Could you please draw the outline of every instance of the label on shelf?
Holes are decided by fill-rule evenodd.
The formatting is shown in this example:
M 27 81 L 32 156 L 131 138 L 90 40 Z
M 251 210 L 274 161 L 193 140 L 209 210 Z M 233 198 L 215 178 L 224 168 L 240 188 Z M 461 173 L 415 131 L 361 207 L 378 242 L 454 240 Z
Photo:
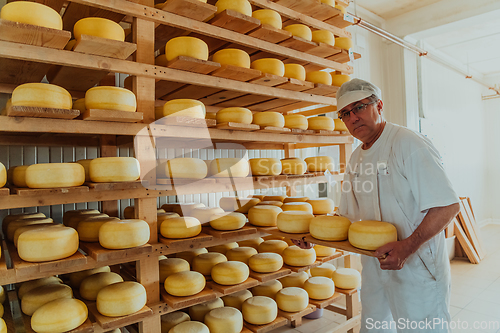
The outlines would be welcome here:
M 354 54 L 352 50 L 353 49 L 349 49 L 348 51 L 350 62 L 352 62 L 356 59 L 354 59 Z
M 350 23 L 354 24 L 354 19 L 352 15 L 346 13 L 345 15 L 344 13 L 344 21 L 350 22 Z

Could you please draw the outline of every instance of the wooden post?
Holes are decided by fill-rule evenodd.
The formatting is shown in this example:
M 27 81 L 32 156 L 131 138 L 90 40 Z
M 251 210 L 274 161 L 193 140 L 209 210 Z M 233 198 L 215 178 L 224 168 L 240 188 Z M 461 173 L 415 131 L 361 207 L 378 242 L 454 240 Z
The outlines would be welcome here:
M 339 159 L 340 167 L 340 173 L 344 173 L 346 169 L 346 167 L 352 153 L 352 144 L 340 144 L 339 146 L 340 160 Z
M 359 297 L 359 293 L 357 292 L 350 295 L 346 295 L 346 320 L 348 320 L 360 314 L 361 309 L 360 304 Z M 359 325 L 347 331 L 349 333 L 357 333 L 361 330 Z
M 116 136 L 112 135 L 100 135 L 100 157 L 117 157 L 117 142 Z M 114 217 L 119 217 L 118 206 L 118 201 L 114 200 L 109 201 L 102 201 L 102 213 L 104 213 Z

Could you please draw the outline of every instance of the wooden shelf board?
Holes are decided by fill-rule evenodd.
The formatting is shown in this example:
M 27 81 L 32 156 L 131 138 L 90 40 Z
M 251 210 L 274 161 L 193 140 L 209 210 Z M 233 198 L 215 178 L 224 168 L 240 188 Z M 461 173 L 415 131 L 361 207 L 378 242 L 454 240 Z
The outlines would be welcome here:
M 284 128 L 269 126 L 261 126 L 261 130 L 258 132 L 265 133 L 288 133 L 292 131 L 288 128 Z
M 0 40 L 24 44 L 44 47 L 56 49 L 63 49 L 71 37 L 71 33 L 68 31 L 54 29 L 28 24 L 10 21 L 4 19 L 0 19 Z
M 288 321 L 293 322 L 315 311 L 316 310 L 316 306 L 312 304 L 309 304 L 305 309 L 297 312 L 287 312 L 282 310 L 278 310 L 278 316 L 285 317 Z
M 89 187 L 85 186 L 78 186 L 76 187 L 66 187 L 56 188 L 40 189 L 22 188 L 12 187 L 11 190 L 12 195 L 27 196 L 45 196 L 57 194 L 77 194 L 89 192 Z
M 226 231 L 216 230 L 208 226 L 203 227 L 203 232 L 207 234 L 211 235 L 216 238 L 227 238 L 227 239 L 245 235 L 257 234 L 257 229 L 252 226 L 246 225 L 241 228 L 242 229 L 236 230 L 232 230 Z
M 94 121 L 117 122 L 126 122 L 135 123 L 143 121 L 143 112 L 131 112 L 114 110 L 94 109 L 85 110 L 79 118 L 80 119 L 88 121 Z
M 161 288 L 161 296 L 164 302 L 166 302 L 168 306 L 175 310 L 184 308 L 216 299 L 218 295 L 214 291 L 207 287 L 199 293 L 191 296 L 181 297 L 173 296 L 167 293 L 164 288 Z
M 355 247 L 350 244 L 347 240 L 343 241 L 326 241 L 317 239 L 313 237 L 310 234 L 306 236 L 305 235 L 304 240 L 310 242 L 324 246 L 327 246 L 346 251 L 365 255 L 374 257 L 374 252 L 376 251 L 363 250 Z
M 301 135 L 314 135 L 316 131 L 312 130 L 295 129 L 291 129 L 292 134 Z
M 342 49 L 339 48 L 328 44 L 322 43 L 318 43 L 318 46 L 307 51 L 306 53 L 317 56 L 322 58 L 326 58 L 332 56 L 336 54 L 341 53 Z
M 102 315 L 98 311 L 95 303 L 93 303 L 88 306 L 89 313 L 94 317 L 96 321 L 102 329 L 106 330 L 110 330 L 118 328 L 136 323 L 149 316 L 153 315 L 153 311 L 149 307 L 145 306 L 137 312 L 126 316 L 114 317 L 110 317 Z
M 266 24 L 261 24 L 261 26 L 247 34 L 249 36 L 254 37 L 258 39 L 264 40 L 271 43 L 278 43 L 290 38 L 292 36 L 291 32 L 282 29 L 278 29 L 270 25 Z
M 273 111 L 278 107 L 289 105 L 295 103 L 295 101 L 294 100 L 284 99 L 275 99 L 271 100 L 256 104 L 247 107 L 252 111 L 266 111 L 270 110 Z
M 259 285 L 259 281 L 249 277 L 248 279 L 241 283 L 236 285 L 229 286 L 217 284 L 216 282 L 212 281 L 207 283 L 208 286 L 213 290 L 222 294 L 222 295 L 226 295 L 234 293 L 239 291 L 246 290 L 255 286 Z
M 338 293 L 346 295 L 352 295 L 358 292 L 358 289 L 343 289 L 336 287 L 335 290 L 336 293 Z
M 216 93 L 210 95 L 200 99 L 198 100 L 203 103 L 207 106 L 211 106 L 218 103 L 237 98 L 245 95 L 245 93 L 233 91 L 225 90 L 223 90 Z
M 209 22 L 210 24 L 230 30 L 243 34 L 255 29 L 261 25 L 259 20 L 230 9 L 228 9 L 216 15 Z
M 240 81 L 248 81 L 259 77 L 263 74 L 261 71 L 249 68 L 238 67 L 236 66 L 223 64 L 217 69 L 211 73 L 212 76 L 235 80 Z
M 306 81 L 299 80 L 294 78 L 289 78 L 287 83 L 282 84 L 275 87 L 279 88 L 294 91 L 303 91 L 307 90 L 315 88 L 314 87 L 314 83 Z
M 181 186 L 190 184 L 205 185 L 215 184 L 216 183 L 215 179 L 206 178 L 201 180 L 195 179 L 183 179 L 177 178 L 173 179 L 167 178 L 157 178 L 157 184 L 164 185 L 170 185 L 174 187 L 177 186 Z
M 215 6 L 202 2 L 198 0 L 168 0 L 161 9 L 168 12 L 178 15 L 186 17 L 199 21 L 205 21 L 211 17 L 216 13 L 217 9 Z
M 273 87 L 279 85 L 288 81 L 288 78 L 271 74 L 267 73 L 261 73 L 263 74 L 259 77 L 250 81 L 250 83 L 264 86 Z
M 340 133 L 342 132 L 333 130 L 334 131 L 328 130 L 314 130 L 314 135 L 323 136 L 336 136 L 342 134 Z
M 12 117 L 24 117 L 45 118 L 68 119 L 74 119 L 80 115 L 80 111 L 72 109 L 47 108 L 43 107 L 17 106 L 10 106 L 6 111 L 6 115 Z
M 10 189 L 8 188 L 0 188 L 0 196 L 6 196 L 10 195 Z
M 339 15 L 331 17 L 331 18 L 324 20 L 324 24 L 325 23 L 332 25 L 341 29 L 343 29 L 349 26 L 353 25 L 353 23 L 348 21 L 344 20 L 344 16 L 343 14 L 339 14 Z
M 76 43 L 72 52 L 76 52 L 94 55 L 118 59 L 126 59 L 135 52 L 137 48 L 137 44 L 105 38 L 94 36 L 81 34 L 80 39 Z
M 227 122 L 229 123 L 221 123 L 216 126 L 218 129 L 231 130 L 244 131 L 248 131 L 252 132 L 255 131 L 260 130 L 260 126 L 253 124 L 247 124 L 231 122 Z
M 278 316 L 274 321 L 268 324 L 264 325 L 254 325 L 244 321 L 244 327 L 245 327 L 254 333 L 266 333 L 271 331 L 277 328 L 287 325 L 288 321 L 286 318 Z
M 170 61 L 169 61 L 166 67 L 170 68 L 175 69 L 197 73 L 202 74 L 208 74 L 221 68 L 221 64 L 211 61 L 198 59 L 186 56 L 180 56 Z
M 314 88 L 309 90 L 305 90 L 304 92 L 316 95 L 320 95 L 322 96 L 330 94 L 333 94 L 337 92 L 339 88 L 335 86 L 328 85 L 317 83 L 316 83 Z
M 279 43 L 279 45 L 293 49 L 302 52 L 306 52 L 313 49 L 318 47 L 318 44 L 314 42 L 306 40 L 300 37 L 294 36 L 293 36 L 288 39 Z
M 80 242 L 80 248 L 96 261 L 101 262 L 119 259 L 125 260 L 130 257 L 153 252 L 151 244 L 147 244 L 137 247 L 125 249 L 117 249 L 115 250 L 103 248 L 99 243 Z
M 322 257 L 317 257 L 317 261 L 320 261 L 321 263 L 325 263 L 330 261 L 341 257 L 345 255 L 342 252 L 338 251 L 336 251 L 336 253 L 330 256 Z
M 293 272 L 297 273 L 306 271 L 310 269 L 311 268 L 316 267 L 322 264 L 323 263 L 321 260 L 317 260 L 312 264 L 304 266 L 292 266 L 285 264 L 282 266 L 289 269 Z
M 140 188 L 148 187 L 149 183 L 146 181 L 137 180 L 137 181 L 122 182 L 102 183 L 97 183 L 89 182 L 83 183 L 90 189 L 94 191 L 100 191 L 123 190 L 128 190 Z
M 168 116 L 162 118 L 155 121 L 155 124 L 170 126 L 175 126 L 198 127 L 212 127 L 216 126 L 216 119 L 203 119 L 188 117 L 184 117 Z
M 160 236 L 159 239 L 160 242 L 166 245 L 170 248 L 186 248 L 190 247 L 190 245 L 199 243 L 208 242 L 212 240 L 214 236 L 208 235 L 202 232 L 198 235 L 194 237 L 183 239 L 168 239 Z
M 275 272 L 267 273 L 260 273 L 250 270 L 250 277 L 254 278 L 262 283 L 277 279 L 285 276 L 290 274 L 291 270 L 287 268 L 283 267 L 281 269 Z
M 337 301 L 337 300 L 343 296 L 343 294 L 336 292 L 335 292 L 333 296 L 327 299 L 323 300 L 318 300 L 310 299 L 309 302 L 311 304 L 315 306 L 316 306 L 317 309 L 323 309 Z

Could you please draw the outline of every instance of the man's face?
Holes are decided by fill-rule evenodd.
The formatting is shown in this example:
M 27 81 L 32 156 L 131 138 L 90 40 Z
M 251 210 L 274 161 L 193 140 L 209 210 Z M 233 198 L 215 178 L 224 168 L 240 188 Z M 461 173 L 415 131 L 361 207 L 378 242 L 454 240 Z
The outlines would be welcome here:
M 342 109 L 342 114 L 344 114 L 348 111 L 351 111 L 347 117 L 344 116 L 342 120 L 348 129 L 351 135 L 365 143 L 377 135 L 383 123 L 383 119 L 381 115 L 383 104 L 381 100 L 375 103 L 369 104 L 371 100 L 367 98 L 362 100 L 352 103 Z M 361 109 L 357 109 L 355 108 L 365 105 L 365 107 Z M 356 110 L 353 112 L 350 110 Z

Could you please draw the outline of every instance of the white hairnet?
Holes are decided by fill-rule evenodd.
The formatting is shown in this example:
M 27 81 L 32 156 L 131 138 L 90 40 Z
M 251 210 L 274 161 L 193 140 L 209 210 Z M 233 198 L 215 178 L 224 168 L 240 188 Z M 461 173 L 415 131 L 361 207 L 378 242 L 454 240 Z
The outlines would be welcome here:
M 337 101 L 337 111 L 339 111 L 350 104 L 361 100 L 374 95 L 379 99 L 381 99 L 381 92 L 380 88 L 369 82 L 364 80 L 358 79 L 353 79 L 341 85 L 336 95 Z

